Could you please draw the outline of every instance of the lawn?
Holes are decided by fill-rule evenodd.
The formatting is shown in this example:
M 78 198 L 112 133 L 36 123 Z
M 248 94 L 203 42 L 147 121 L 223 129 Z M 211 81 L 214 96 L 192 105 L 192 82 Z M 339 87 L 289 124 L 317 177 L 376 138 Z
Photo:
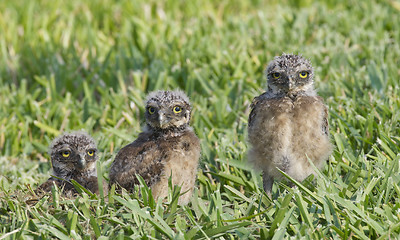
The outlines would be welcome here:
M 248 1 L 118 0 L 69 1 L 53 0 L 0 1 L 0 239 L 127 239 L 131 238 L 206 239 L 216 238 L 223 239 L 400 239 L 400 176 L 399 172 L 400 150 L 400 4 L 399 0 L 367 1 L 256 0 Z M 136 138 L 143 126 L 144 98 L 152 90 L 178 88 L 188 93 L 193 106 L 192 125 L 201 140 L 202 152 L 193 200 L 186 206 L 178 205 L 176 196 L 179 189 L 171 187 L 168 203 L 153 201 L 146 186 L 138 186 L 143 194 L 116 194 L 112 189 L 108 196 L 98 196 L 83 192 L 78 198 L 65 198 L 56 191 L 43 198 L 35 198 L 31 191 L 50 176 L 48 146 L 52 139 L 64 131 L 84 129 L 95 138 L 102 153 L 97 167 L 100 174 L 107 180 L 110 165 L 119 149 Z M 251 100 L 265 90 L 266 82 L 263 72 L 268 62 L 283 52 L 301 54 L 311 60 L 316 72 L 316 87 L 328 106 L 331 139 L 335 149 L 325 167 L 316 179 L 309 178 L 292 188 L 285 183 L 275 183 L 271 198 L 263 192 L 260 172 L 254 171 L 247 162 L 247 120 Z

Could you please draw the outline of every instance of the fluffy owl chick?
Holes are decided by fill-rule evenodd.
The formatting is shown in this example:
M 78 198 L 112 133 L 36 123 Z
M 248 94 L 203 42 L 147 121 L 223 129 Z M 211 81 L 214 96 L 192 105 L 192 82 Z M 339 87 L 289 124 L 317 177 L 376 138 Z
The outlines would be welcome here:
M 248 124 L 248 140 L 251 145 L 248 154 L 249 161 L 253 163 L 256 168 L 263 170 L 263 182 L 265 192 L 270 193 L 274 179 L 280 179 L 284 176 L 276 169 L 279 169 L 298 181 L 302 181 L 308 176 L 315 173 L 307 158 L 311 160 L 317 168 L 322 168 L 332 151 L 332 146 L 329 139 L 328 114 L 327 108 L 324 104 L 322 98 L 317 95 L 313 85 L 313 79 L 314 73 L 310 61 L 298 55 L 284 54 L 271 61 L 266 70 L 266 74 L 268 81 L 268 87 L 267 91 L 252 101 Z
M 74 180 L 87 189 L 94 193 L 98 193 L 98 185 L 97 178 L 96 163 L 98 152 L 95 142 L 91 136 L 84 132 L 79 131 L 69 133 L 65 133 L 53 140 L 49 148 L 49 154 L 51 158 L 52 167 L 53 171 L 52 175 L 56 177 L 50 177 L 46 182 L 39 186 L 38 191 L 50 192 L 54 183 L 67 194 L 73 194 L 77 193 L 74 187 L 69 181 Z
M 149 94 L 147 98 L 145 112 L 146 125 L 143 132 L 139 134 L 138 138 L 133 142 L 120 150 L 111 166 L 110 173 L 110 184 L 118 184 L 129 191 L 133 191 L 135 185 L 139 184 L 136 174 L 142 177 L 146 183 L 151 188 L 154 198 L 165 198 L 168 194 L 168 180 L 171 175 L 172 184 L 181 186 L 181 191 L 182 195 L 179 200 L 180 204 L 187 204 L 190 200 L 195 183 L 196 176 L 200 154 L 200 143 L 192 128 L 189 125 L 191 114 L 191 108 L 188 97 L 182 91 L 157 91 Z

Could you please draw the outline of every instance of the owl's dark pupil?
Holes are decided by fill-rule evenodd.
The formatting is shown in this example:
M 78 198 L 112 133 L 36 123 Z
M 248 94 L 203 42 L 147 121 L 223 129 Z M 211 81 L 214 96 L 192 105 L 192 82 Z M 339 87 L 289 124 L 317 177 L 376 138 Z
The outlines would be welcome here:
M 175 106 L 173 109 L 174 113 L 178 114 L 178 113 L 182 112 L 182 108 L 178 106 Z
M 155 111 L 156 110 L 152 107 L 151 106 L 148 110 L 150 114 L 153 114 Z

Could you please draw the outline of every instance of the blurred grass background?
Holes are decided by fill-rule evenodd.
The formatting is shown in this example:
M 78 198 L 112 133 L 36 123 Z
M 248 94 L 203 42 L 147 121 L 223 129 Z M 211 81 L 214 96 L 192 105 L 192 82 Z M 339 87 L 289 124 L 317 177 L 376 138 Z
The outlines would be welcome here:
M 63 239 L 118 238 L 215 238 L 228 239 L 336 238 L 375 239 L 398 238 L 400 233 L 399 173 L 400 125 L 399 69 L 400 61 L 400 2 L 396 0 L 370 1 L 349 1 L 273 0 L 233 1 L 112 0 L 78 1 L 42 0 L 34 1 L 0 1 L 0 229 L 1 239 L 59 238 Z M 198 188 L 191 204 L 185 207 L 178 206 L 172 190 L 170 203 L 164 204 L 134 195 L 98 197 L 84 193 L 80 199 L 65 199 L 55 194 L 34 204 L 27 202 L 28 191 L 48 178 L 50 166 L 47 148 L 51 140 L 63 131 L 84 129 L 93 135 L 102 151 L 100 166 L 106 179 L 114 155 L 123 146 L 136 138 L 143 123 L 143 100 L 147 93 L 156 89 L 183 89 L 191 98 L 193 109 L 192 125 L 202 141 L 202 156 L 198 174 Z M 330 130 L 336 149 L 315 184 L 309 179 L 292 189 L 283 184 L 275 184 L 272 200 L 263 194 L 260 175 L 247 164 L 246 124 L 251 100 L 265 90 L 266 82 L 263 73 L 266 64 L 275 56 L 284 53 L 301 53 L 311 60 L 316 70 L 316 87 L 330 109 Z

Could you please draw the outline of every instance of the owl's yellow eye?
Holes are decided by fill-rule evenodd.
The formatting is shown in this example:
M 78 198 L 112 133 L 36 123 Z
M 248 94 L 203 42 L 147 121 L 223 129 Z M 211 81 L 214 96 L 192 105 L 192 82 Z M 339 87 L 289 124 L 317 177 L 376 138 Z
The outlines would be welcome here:
M 93 156 L 94 155 L 94 151 L 92 150 L 90 150 L 86 153 L 90 156 Z
M 175 106 L 173 109 L 174 113 L 178 113 L 182 112 L 182 108 L 178 106 Z
M 272 73 L 272 77 L 276 79 L 280 77 L 280 73 L 276 72 L 274 73 Z
M 155 112 L 155 108 L 153 107 L 149 107 L 148 110 L 149 115 L 150 114 L 154 114 Z
M 66 158 L 70 156 L 70 151 L 66 150 L 62 152 L 62 156 Z
M 308 76 L 308 72 L 304 71 L 302 71 L 302 73 L 301 71 L 299 75 L 300 77 L 301 78 L 306 78 Z

